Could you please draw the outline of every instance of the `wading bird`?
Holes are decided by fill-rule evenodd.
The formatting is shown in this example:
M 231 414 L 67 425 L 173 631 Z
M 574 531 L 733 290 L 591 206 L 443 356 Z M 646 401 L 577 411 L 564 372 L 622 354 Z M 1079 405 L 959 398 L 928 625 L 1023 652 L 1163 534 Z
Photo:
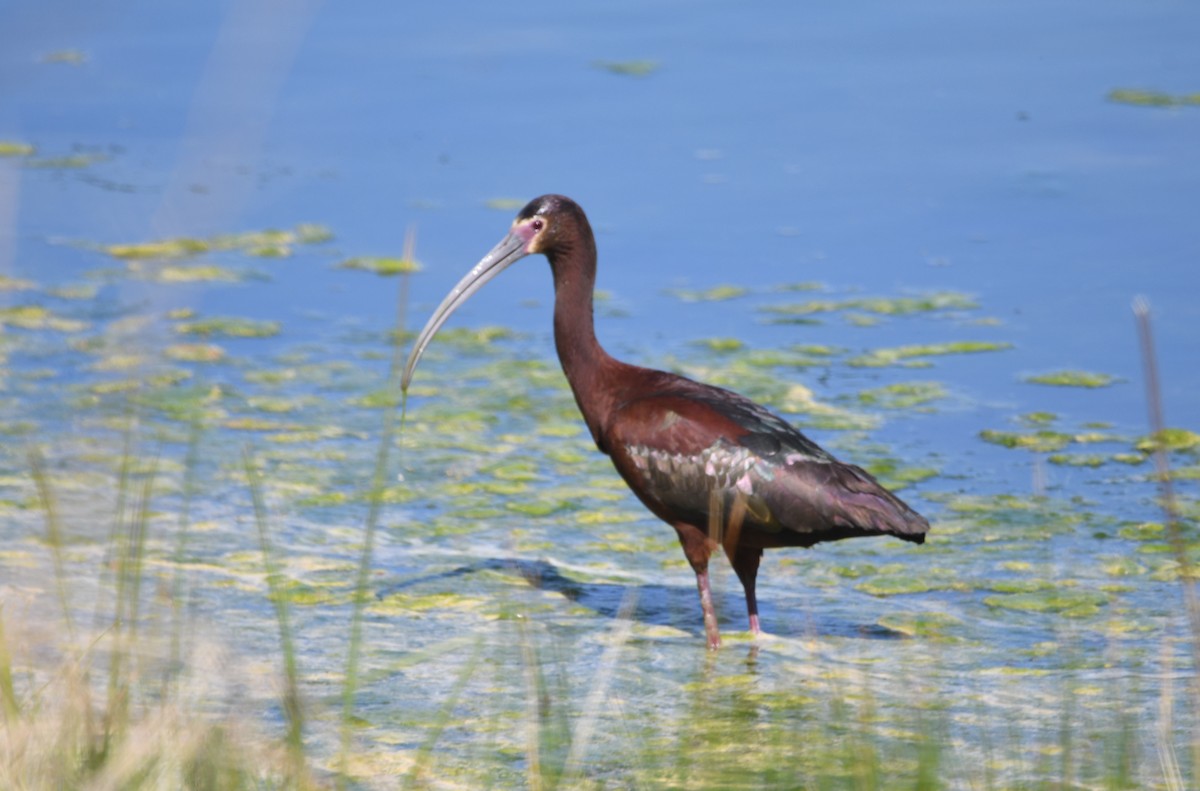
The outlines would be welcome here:
M 861 468 L 838 461 L 786 421 L 741 395 L 670 373 L 631 365 L 612 358 L 599 344 L 594 334 L 593 297 L 597 260 L 594 235 L 584 212 L 571 198 L 547 194 L 528 203 L 516 217 L 509 232 L 445 297 L 416 339 L 403 373 L 402 388 L 406 392 L 417 364 L 427 345 L 455 309 L 500 272 L 524 256 L 540 252 L 549 260 L 555 287 L 554 334 L 558 357 L 597 449 L 610 456 L 619 474 L 648 509 L 676 530 L 686 558 L 695 572 L 709 648 L 719 647 L 720 639 L 708 578 L 709 557 L 722 545 L 744 588 L 751 633 L 761 634 L 754 586 L 764 548 L 808 547 L 820 542 L 860 536 L 889 535 L 922 544 L 930 524 Z

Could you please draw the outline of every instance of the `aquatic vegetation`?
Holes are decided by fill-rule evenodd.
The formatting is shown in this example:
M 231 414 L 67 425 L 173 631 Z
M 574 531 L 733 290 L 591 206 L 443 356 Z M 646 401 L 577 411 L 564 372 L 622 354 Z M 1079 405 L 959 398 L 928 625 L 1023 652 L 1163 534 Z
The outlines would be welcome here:
M 213 363 L 222 361 L 226 356 L 225 350 L 218 345 L 209 344 L 182 343 L 184 344 L 172 344 L 163 350 L 163 355 L 169 359 L 182 362 Z
M 885 316 L 903 316 L 931 312 L 969 310 L 979 306 L 972 296 L 958 292 L 944 291 L 918 296 L 855 298 L 811 300 L 799 303 L 766 306 L 759 309 L 773 316 L 775 320 L 786 320 L 796 317 L 804 317 L 816 314 L 844 311 L 857 311 Z
M 136 262 L 131 262 L 130 267 L 132 274 L 165 283 L 177 282 L 181 283 L 222 281 L 227 282 L 234 282 L 244 279 L 242 275 L 228 268 L 215 265 L 145 267 Z
M 861 391 L 857 396 L 858 402 L 865 406 L 875 406 L 891 409 L 907 409 L 917 407 L 924 407 L 934 401 L 944 398 L 947 394 L 943 386 L 937 382 L 926 381 L 922 382 L 903 382 Z
M 734 352 L 742 350 L 745 346 L 744 342 L 739 339 L 733 338 L 709 338 L 696 341 L 695 344 L 708 351 L 720 353 Z
M 882 367 L 896 365 L 911 367 L 929 367 L 931 363 L 920 358 L 957 354 L 971 354 L 1005 350 L 1013 348 L 1011 343 L 1005 342 L 971 341 L 961 341 L 930 344 L 921 344 L 881 348 L 847 359 L 846 364 L 855 367 Z
M 10 307 L 0 307 L 0 329 L 7 325 L 8 326 L 31 330 L 41 330 L 45 329 L 68 333 L 80 332 L 89 326 L 86 321 L 65 318 L 55 314 L 43 306 L 37 305 L 21 305 Z
M 508 213 L 520 210 L 529 200 L 525 198 L 497 197 L 486 200 L 484 204 L 487 208 Z
M 1106 374 L 1089 372 L 1077 370 L 1064 370 L 1043 374 L 1025 376 L 1024 381 L 1037 384 L 1068 387 L 1099 388 L 1108 386 L 1117 381 L 1116 377 Z
M 64 49 L 47 52 L 38 59 L 43 63 L 64 64 L 74 66 L 78 66 L 87 62 L 88 58 L 87 54 L 81 50 L 71 49 Z
M 28 157 L 33 155 L 36 151 L 35 147 L 30 144 L 17 141 L 5 140 L 0 140 L 0 157 Z
M 301 224 L 293 230 L 268 230 L 216 235 L 208 238 L 181 237 L 138 243 L 109 244 L 100 248 L 111 257 L 131 261 L 147 259 L 171 259 L 192 257 L 205 253 L 237 250 L 245 254 L 261 257 L 284 257 L 291 254 L 291 246 L 297 244 L 319 244 L 333 238 L 332 233 L 323 226 L 311 224 Z
M 1106 97 L 1110 102 L 1139 106 L 1162 107 L 1171 107 L 1191 105 L 1200 107 L 1200 93 L 1185 94 L 1177 95 L 1152 90 L 1119 88 L 1111 90 Z
M 365 257 L 356 257 L 344 261 L 338 264 L 338 268 L 366 271 L 382 276 L 389 276 L 419 272 L 422 268 L 418 261 L 407 258 Z
M 1200 448 L 1200 433 L 1180 428 L 1167 428 L 1158 433 L 1140 438 L 1135 443 L 1135 448 L 1142 453 L 1151 453 L 1160 448 L 1170 451 L 1182 451 Z
M 660 62 L 653 60 L 640 59 L 636 60 L 616 61 L 597 60 L 593 62 L 593 67 L 602 70 L 618 75 L 639 78 L 648 77 L 660 69 Z
M 175 331 L 184 335 L 220 336 L 242 338 L 260 338 L 273 337 L 281 332 L 280 322 L 233 317 L 212 317 L 208 318 L 182 322 L 176 325 Z
M 707 302 L 731 300 L 750 293 L 747 287 L 724 284 L 701 290 L 677 288 L 668 290 L 667 293 L 685 302 Z
M 98 153 L 77 153 L 58 157 L 36 158 L 25 159 L 25 166 L 30 168 L 51 169 L 81 169 L 89 167 L 94 163 L 104 161 L 109 158 L 106 154 Z
M 1100 607 L 1109 603 L 1109 597 L 1100 591 L 1081 589 L 1048 583 L 1036 589 L 1003 595 L 986 597 L 983 602 L 991 607 L 1039 613 L 1051 613 L 1073 618 L 1082 618 L 1094 615 Z
M 0 273 L 0 292 L 29 290 L 35 288 L 35 284 L 31 281 L 23 279 L 10 277 Z

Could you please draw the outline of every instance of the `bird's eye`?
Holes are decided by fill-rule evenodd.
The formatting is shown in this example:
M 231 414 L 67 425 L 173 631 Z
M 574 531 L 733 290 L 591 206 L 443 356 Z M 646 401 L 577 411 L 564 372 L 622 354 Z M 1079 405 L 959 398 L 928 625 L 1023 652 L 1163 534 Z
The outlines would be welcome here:
M 540 232 L 544 226 L 544 221 L 540 219 L 535 219 L 530 223 L 530 227 L 536 232 Z

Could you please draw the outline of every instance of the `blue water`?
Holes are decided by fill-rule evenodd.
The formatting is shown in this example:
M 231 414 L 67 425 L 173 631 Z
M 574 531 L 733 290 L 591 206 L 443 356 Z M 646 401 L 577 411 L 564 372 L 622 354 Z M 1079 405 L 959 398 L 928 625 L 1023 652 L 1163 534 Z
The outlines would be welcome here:
M 95 303 L 73 309 L 91 320 L 178 308 L 285 322 L 280 339 L 226 343 L 246 370 L 265 365 L 270 354 L 310 344 L 325 358 L 357 355 L 356 338 L 386 330 L 395 316 L 395 284 L 333 267 L 346 256 L 400 254 L 406 228 L 415 227 L 424 272 L 411 280 L 410 328 L 418 326 L 449 287 L 505 233 L 514 211 L 486 205 L 560 191 L 582 203 L 597 231 L 601 257 L 598 287 L 612 294 L 600 313 L 600 340 L 621 356 L 653 365 L 688 359 L 698 338 L 737 337 L 753 350 L 826 343 L 858 352 L 881 346 L 973 340 L 1010 341 L 1011 351 L 936 359 L 934 369 L 835 369 L 780 372 L 828 401 L 894 381 L 937 379 L 951 395 L 934 413 L 889 420 L 870 436 L 910 463 L 936 465 L 944 474 L 904 494 L 937 515 L 936 493 L 1029 493 L 1045 485 L 1059 498 L 1095 498 L 1120 519 L 1157 518 L 1146 470 L 1033 467 L 1032 455 L 982 443 L 980 429 L 1014 429 L 1016 414 L 1055 412 L 1066 430 L 1103 420 L 1126 438 L 1146 432 L 1145 407 L 1130 300 L 1144 294 L 1153 306 L 1168 423 L 1200 428 L 1200 106 L 1140 107 L 1107 100 L 1113 88 L 1147 89 L 1178 96 L 1200 92 L 1200 9 L 1188 2 L 945 2 L 832 4 L 683 2 L 501 3 L 255 2 L 29 3 L 0 10 L 0 139 L 33 143 L 39 158 L 84 153 L 98 158 L 83 169 L 39 168 L 21 158 L 0 158 L 0 274 L 49 285 L 101 281 Z M 269 277 L 236 284 L 161 285 L 96 274 L 121 267 L 94 246 L 301 224 L 327 224 L 337 238 L 279 261 L 248 261 L 230 252 L 217 259 L 263 271 Z M 549 276 L 540 258 L 511 269 L 462 309 L 450 326 L 504 325 L 521 333 L 505 353 L 551 361 Z M 890 296 L 948 290 L 971 294 L 979 309 L 951 315 L 902 317 L 859 328 L 833 313 L 817 325 L 773 324 L 760 308 L 819 297 Z M 763 615 L 785 635 L 804 632 L 804 607 L 820 610 L 818 634 L 841 636 L 896 601 L 794 592 L 804 585 L 766 580 Z M 1015 619 L 942 591 L 918 602 L 962 614 L 970 639 L 1028 641 Z M 696 627 L 687 572 L 673 568 L 667 591 L 649 590 L 651 621 Z M 401 539 L 381 548 L 381 565 L 399 579 L 428 563 L 459 567 L 465 542 L 447 539 L 414 561 Z M 1066 367 L 1113 374 L 1119 382 L 1099 390 L 1039 387 L 1021 378 Z M 13 369 L 53 366 L 56 383 L 87 379 L 82 357 L 13 355 Z M 737 301 L 687 303 L 668 292 L 727 283 L 752 289 Z M 436 340 L 417 381 L 445 386 L 455 367 Z M 513 519 L 481 528 L 484 556 L 497 545 L 531 561 L 542 554 L 505 545 Z M 804 560 L 806 572 L 877 551 L 839 546 Z M 21 385 L 4 408 L 38 418 L 33 385 Z M 444 500 L 390 515 L 396 525 L 451 508 Z M 1033 560 L 1065 562 L 1080 545 L 1064 540 Z M 654 62 L 644 78 L 612 72 L 603 63 Z M 730 628 L 741 628 L 735 584 L 725 579 Z M 628 561 L 636 579 L 652 580 L 659 560 Z M 312 517 L 319 522 L 360 524 L 358 510 Z M 805 280 L 825 284 L 820 294 L 772 290 Z M 423 638 L 471 626 L 415 624 Z M 0 292 L 0 308 L 31 300 L 24 292 Z M 836 432 L 813 431 L 821 442 L 856 447 Z M 47 62 L 47 54 L 72 50 L 81 63 Z M 69 405 L 49 414 L 72 431 Z M 1155 588 L 1129 595 L 1140 604 L 1162 596 Z M 658 537 L 666 528 L 649 522 L 636 528 Z M 433 399 L 414 399 L 417 419 Z M 363 365 L 383 377 L 384 361 Z

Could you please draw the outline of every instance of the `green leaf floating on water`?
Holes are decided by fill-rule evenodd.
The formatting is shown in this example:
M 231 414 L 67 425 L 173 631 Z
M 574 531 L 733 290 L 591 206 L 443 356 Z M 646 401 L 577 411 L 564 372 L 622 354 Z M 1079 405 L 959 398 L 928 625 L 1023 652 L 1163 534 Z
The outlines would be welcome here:
M 1117 381 L 1116 377 L 1107 374 L 1090 372 L 1078 370 L 1064 370 L 1043 374 L 1031 375 L 1024 377 L 1024 382 L 1054 386 L 1093 388 L 1107 387 Z

